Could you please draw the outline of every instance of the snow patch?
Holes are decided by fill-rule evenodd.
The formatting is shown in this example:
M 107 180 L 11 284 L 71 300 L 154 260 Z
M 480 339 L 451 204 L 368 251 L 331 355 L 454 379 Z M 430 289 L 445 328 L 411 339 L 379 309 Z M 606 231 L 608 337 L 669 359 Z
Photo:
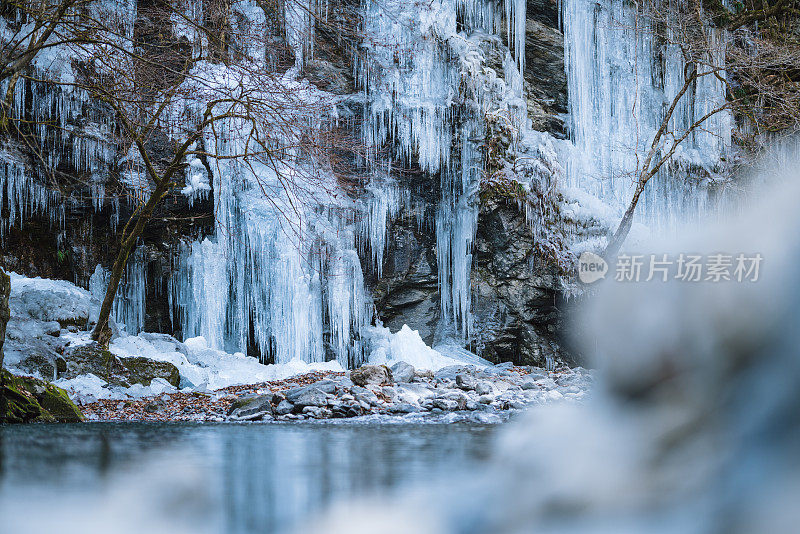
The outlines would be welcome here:
M 417 330 L 413 330 L 405 324 L 398 332 L 393 334 L 389 328 L 381 326 L 369 327 L 365 335 L 373 347 L 369 357 L 369 363 L 378 365 L 383 364 L 389 366 L 401 361 L 408 363 L 418 369 L 425 369 L 435 371 L 448 366 L 470 364 L 482 366 L 489 363 L 462 348 L 459 352 L 447 350 L 448 353 L 457 357 L 447 356 L 441 352 L 428 346 L 422 339 Z M 470 359 L 469 355 L 475 357 Z

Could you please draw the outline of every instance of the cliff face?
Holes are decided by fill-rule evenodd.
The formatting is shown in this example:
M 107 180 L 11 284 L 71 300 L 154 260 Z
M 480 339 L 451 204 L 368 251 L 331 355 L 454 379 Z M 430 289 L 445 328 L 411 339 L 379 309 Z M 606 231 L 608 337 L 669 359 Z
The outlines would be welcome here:
M 479 202 L 471 275 L 473 334 L 469 348 L 492 362 L 512 361 L 518 364 L 543 366 L 557 359 L 573 363 L 573 358 L 560 347 L 564 288 L 558 266 L 541 255 L 523 207 L 513 200 L 484 199 Z M 427 344 L 442 342 L 442 333 L 437 331 L 441 313 L 436 254 L 436 235 L 434 225 L 419 225 L 418 220 L 430 220 L 430 216 L 418 216 L 427 209 L 432 212 L 438 193 L 428 185 L 428 191 L 413 180 L 414 172 L 397 178 L 412 191 L 414 209 L 403 209 L 391 225 L 382 278 L 372 281 L 377 312 L 384 324 L 394 331 L 406 324 L 418 331 Z M 527 13 L 524 82 L 524 95 L 531 127 L 562 139 L 565 135 L 564 115 L 567 111 L 567 86 L 564 64 L 563 36 L 558 29 L 558 5 L 547 0 L 527 2 Z M 501 73 L 505 47 L 491 41 L 486 52 L 486 65 Z

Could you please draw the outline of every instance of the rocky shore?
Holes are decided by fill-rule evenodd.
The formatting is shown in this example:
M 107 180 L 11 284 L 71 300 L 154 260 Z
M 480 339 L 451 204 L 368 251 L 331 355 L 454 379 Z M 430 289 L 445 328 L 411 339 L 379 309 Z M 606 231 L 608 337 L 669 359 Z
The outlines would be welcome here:
M 393 367 L 366 365 L 349 373 L 333 372 L 314 372 L 278 381 L 222 388 L 212 392 L 176 392 L 128 400 L 102 399 L 80 407 L 89 421 L 199 421 L 214 422 L 287 421 L 354 418 L 372 416 L 400 417 L 411 420 L 442 419 L 454 420 L 465 419 L 488 423 L 500 421 L 509 414 L 528 406 L 557 401 L 580 401 L 586 394 L 593 378 L 586 370 L 564 367 L 551 371 L 538 368 L 501 365 L 485 368 L 470 366 L 456 366 L 446 367 L 436 372 L 416 370 L 405 362 L 398 362 Z
M 10 317 L 5 340 L 6 368 L 17 376 L 34 376 L 19 383 L 43 383 L 30 394 L 20 393 L 17 400 L 33 399 L 39 390 L 61 392 L 64 399 L 75 402 L 88 421 L 288 421 L 384 417 L 417 420 L 443 419 L 447 421 L 466 419 L 481 422 L 496 422 L 527 406 L 557 401 L 580 401 L 586 394 L 593 378 L 585 369 L 562 366 L 549 370 L 538 367 L 491 363 L 464 350 L 434 349 L 426 345 L 418 333 L 405 326 L 395 334 L 388 329 L 375 327 L 369 363 L 348 372 L 337 361 L 308 363 L 299 360 L 266 365 L 241 353 L 230 354 L 210 347 L 202 337 L 181 342 L 166 334 L 141 333 L 134 337 L 119 331 L 106 349 L 91 341 L 88 333 L 97 305 L 88 292 L 67 282 L 11 275 Z M 19 408 L 20 420 L 51 420 L 44 411 Z

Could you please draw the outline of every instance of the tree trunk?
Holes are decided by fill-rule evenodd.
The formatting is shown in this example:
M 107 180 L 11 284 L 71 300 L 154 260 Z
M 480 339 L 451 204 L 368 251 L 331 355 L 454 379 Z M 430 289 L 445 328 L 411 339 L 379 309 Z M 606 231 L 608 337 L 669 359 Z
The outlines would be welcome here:
M 10 318 L 10 305 L 9 301 L 11 288 L 9 275 L 2 269 L 0 269 L 0 369 L 2 369 L 4 359 L 3 348 L 7 323 Z
M 133 250 L 139 237 L 142 233 L 146 224 L 150 219 L 156 206 L 166 192 L 169 186 L 169 181 L 162 179 L 158 184 L 138 216 L 135 226 L 128 232 L 124 232 L 118 253 L 112 268 L 109 281 L 101 307 L 97 323 L 92 333 L 92 338 L 102 346 L 107 346 L 112 334 L 108 324 L 115 297 L 130 254 Z
M 3 347 L 7 323 L 10 317 L 10 305 L 9 301 L 11 288 L 9 275 L 2 269 L 0 269 L 0 423 L 4 423 L 7 411 L 7 401 L 5 393 L 5 376 L 2 372 L 4 356 L 3 351 Z
M 629 205 L 619 224 L 617 229 L 612 237 L 609 241 L 603 254 L 603 258 L 609 263 L 619 251 L 622 245 L 627 237 L 632 226 L 635 209 L 639 198 L 644 189 L 644 184 L 639 181 L 635 192 Z

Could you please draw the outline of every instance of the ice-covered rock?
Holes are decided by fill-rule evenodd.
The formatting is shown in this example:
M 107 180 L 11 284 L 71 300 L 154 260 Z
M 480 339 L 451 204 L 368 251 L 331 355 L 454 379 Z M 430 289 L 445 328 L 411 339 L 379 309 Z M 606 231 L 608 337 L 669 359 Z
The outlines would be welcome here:
M 487 395 L 493 393 L 494 389 L 490 381 L 486 380 L 480 380 L 476 385 L 475 390 L 476 394 L 481 395 Z
M 458 373 L 455 378 L 457 386 L 461 389 L 466 390 L 476 390 L 478 382 L 474 375 L 467 373 Z
M 15 273 L 9 273 L 11 278 L 11 290 L 10 307 L 12 317 L 35 319 L 41 321 L 58 321 L 62 326 L 69 325 L 85 326 L 99 309 L 98 303 L 92 301 L 91 294 L 85 290 L 65 281 L 39 278 L 28 278 Z
M 372 348 L 369 358 L 371 364 L 391 366 L 400 361 L 408 363 L 418 370 L 437 370 L 443 367 L 460 364 L 460 362 L 433 349 L 424 342 L 417 331 L 411 329 L 405 324 L 401 330 L 394 334 L 387 328 L 379 326 L 368 328 L 366 334 Z
M 392 376 L 395 382 L 411 382 L 414 380 L 415 370 L 413 366 L 404 361 L 400 361 L 391 366 Z

